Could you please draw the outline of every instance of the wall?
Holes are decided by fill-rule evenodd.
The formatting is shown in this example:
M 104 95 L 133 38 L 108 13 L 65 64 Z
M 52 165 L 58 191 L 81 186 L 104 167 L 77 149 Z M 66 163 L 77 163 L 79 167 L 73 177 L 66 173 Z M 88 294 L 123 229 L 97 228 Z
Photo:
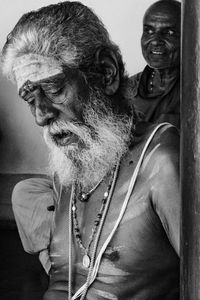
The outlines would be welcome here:
M 0 173 L 44 173 L 47 162 L 47 152 L 42 137 L 42 130 L 36 126 L 32 117 L 25 103 L 20 100 L 16 93 L 16 87 L 6 79 L 0 75 Z M 142 30 L 142 18 L 145 11 L 150 4 L 155 1 L 149 0 L 82 0 L 83 3 L 94 9 L 97 14 L 102 20 L 110 33 L 112 40 L 120 46 L 129 74 L 134 74 L 143 68 L 145 63 L 141 54 L 140 45 L 140 38 Z M 47 0 L 0 0 L 0 49 L 5 42 L 6 37 L 23 13 L 59 1 Z

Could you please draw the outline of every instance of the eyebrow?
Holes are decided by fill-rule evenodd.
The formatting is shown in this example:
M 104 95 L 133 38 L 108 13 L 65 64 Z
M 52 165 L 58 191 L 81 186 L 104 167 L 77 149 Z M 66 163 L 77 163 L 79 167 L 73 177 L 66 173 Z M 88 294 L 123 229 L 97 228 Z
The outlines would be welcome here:
M 174 25 L 169 26 L 165 26 L 165 24 L 163 24 L 164 25 L 160 28 L 162 29 L 166 29 L 166 30 L 170 29 L 175 31 L 179 31 L 178 28 Z M 154 29 L 156 27 L 154 25 L 148 24 L 143 24 L 143 28 L 150 28 Z
M 56 80 L 62 79 L 66 79 L 67 82 L 67 79 L 64 73 L 58 73 L 58 74 L 48 77 L 38 80 L 34 81 L 32 81 L 30 82 L 34 84 L 41 83 L 45 83 L 52 82 Z

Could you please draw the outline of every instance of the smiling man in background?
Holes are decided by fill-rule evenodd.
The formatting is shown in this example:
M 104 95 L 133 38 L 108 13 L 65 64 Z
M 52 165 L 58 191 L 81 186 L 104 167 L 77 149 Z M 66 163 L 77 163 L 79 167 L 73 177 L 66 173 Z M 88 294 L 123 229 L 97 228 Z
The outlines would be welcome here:
M 133 86 L 134 104 L 140 114 L 140 116 L 144 121 L 157 122 L 167 121 L 173 124 L 179 128 L 180 126 L 180 36 L 181 14 L 181 3 L 174 0 L 162 0 L 156 2 L 149 7 L 146 12 L 143 19 L 143 32 L 141 40 L 141 44 L 143 56 L 147 63 L 147 65 L 143 71 L 143 72 L 137 74 L 132 77 Z

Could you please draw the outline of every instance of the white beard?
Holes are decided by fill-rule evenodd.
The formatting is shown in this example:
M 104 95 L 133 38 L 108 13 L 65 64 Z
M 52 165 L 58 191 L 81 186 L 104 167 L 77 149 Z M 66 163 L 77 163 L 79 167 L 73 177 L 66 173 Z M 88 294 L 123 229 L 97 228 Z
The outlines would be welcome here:
M 62 121 L 56 121 L 52 124 L 44 128 L 44 138 L 50 150 L 50 171 L 58 173 L 60 183 L 67 187 L 76 182 L 80 183 L 83 189 L 88 189 L 94 186 L 98 182 L 116 165 L 127 150 L 130 138 L 131 122 L 129 118 L 116 117 L 112 113 L 108 113 L 105 117 L 95 112 L 92 108 L 88 108 L 85 118 L 86 121 L 91 127 L 69 123 Z M 66 146 L 59 147 L 53 142 L 50 132 L 58 133 L 69 130 L 78 136 L 80 142 Z M 94 128 L 95 138 L 92 132 L 90 128 Z

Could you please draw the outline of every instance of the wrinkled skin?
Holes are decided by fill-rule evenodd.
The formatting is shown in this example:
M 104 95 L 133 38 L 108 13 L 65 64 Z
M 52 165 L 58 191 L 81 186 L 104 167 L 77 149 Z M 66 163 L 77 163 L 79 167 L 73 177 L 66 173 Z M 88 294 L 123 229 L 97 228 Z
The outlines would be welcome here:
M 89 92 L 88 87 L 81 73 L 77 71 L 75 75 L 69 69 L 68 72 L 55 74 L 56 75 L 38 80 L 38 73 L 35 79 L 33 74 L 31 82 L 27 76 L 27 79 L 19 91 L 19 95 L 27 102 L 34 117 L 36 124 L 43 127 L 49 125 L 58 120 L 66 122 L 83 123 L 83 104 L 89 96 Z M 60 146 L 70 144 L 77 142 L 77 137 L 69 131 L 58 134 L 54 134 L 50 132 L 55 143 Z M 29 82 L 29 86 L 27 88 L 27 82 Z
M 176 7 L 173 3 L 167 2 L 157 2 L 148 9 L 144 16 L 143 23 L 143 32 L 141 40 L 142 52 L 145 59 L 148 65 L 152 68 L 161 70 L 165 69 L 170 70 L 178 67 L 180 63 L 180 9 Z

